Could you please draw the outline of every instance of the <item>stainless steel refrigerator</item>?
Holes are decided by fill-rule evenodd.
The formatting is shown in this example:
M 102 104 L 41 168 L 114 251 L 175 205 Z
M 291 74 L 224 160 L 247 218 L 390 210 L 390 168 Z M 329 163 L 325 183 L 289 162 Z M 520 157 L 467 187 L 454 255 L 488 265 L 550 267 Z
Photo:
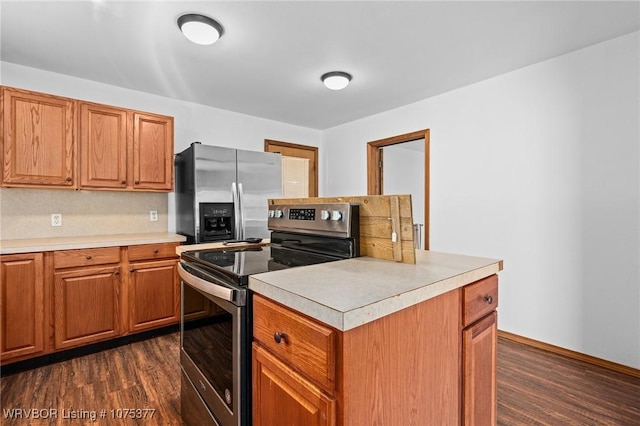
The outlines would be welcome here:
M 242 240 L 248 238 L 267 238 L 269 234 L 267 227 L 268 199 L 282 197 L 281 158 L 280 154 L 251 151 L 207 145 L 195 141 L 185 150 L 175 156 L 176 190 L 176 232 L 187 237 L 187 243 L 198 243 L 229 240 Z

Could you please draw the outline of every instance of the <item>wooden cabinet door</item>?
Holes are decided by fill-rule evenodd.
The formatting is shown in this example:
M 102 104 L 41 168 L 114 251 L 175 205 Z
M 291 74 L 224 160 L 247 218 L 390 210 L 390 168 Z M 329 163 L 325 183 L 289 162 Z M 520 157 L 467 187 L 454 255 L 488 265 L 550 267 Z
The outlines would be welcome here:
M 45 330 L 43 257 L 43 253 L 30 253 L 4 256 L 0 257 L 1 268 L 0 287 L 0 312 L 1 318 L 0 357 L 1 361 L 30 354 L 36 354 L 44 350 L 44 334 Z
M 126 189 L 127 185 L 127 110 L 101 105 L 82 102 L 80 106 L 80 137 L 79 142 L 80 164 L 80 188 L 115 188 Z
M 117 337 L 120 333 L 121 316 L 119 299 L 121 283 L 119 266 L 107 266 L 101 267 L 84 268 L 54 273 L 54 319 L 55 345 L 56 349 L 63 349 L 77 346 Z
M 70 188 L 75 188 L 74 175 L 74 100 L 66 98 L 3 87 L 2 92 L 2 129 L 4 141 L 2 150 L 3 160 L 3 186 L 40 186 Z
M 140 190 L 148 190 L 169 191 L 173 190 L 173 117 L 134 112 L 133 117 L 133 189 Z
M 130 325 L 130 331 L 140 331 L 179 322 L 180 298 L 177 269 L 178 260 L 160 261 L 137 263 L 131 263 L 130 268 L 129 293 Z
M 336 424 L 335 415 L 335 400 L 325 395 L 315 386 L 272 355 L 258 344 L 253 343 L 253 426 L 267 426 L 283 424 L 295 426 L 332 426 Z
M 463 330 L 463 424 L 468 426 L 479 425 L 497 425 L 496 413 L 497 409 L 496 388 L 496 362 L 497 340 L 497 313 L 494 311 Z

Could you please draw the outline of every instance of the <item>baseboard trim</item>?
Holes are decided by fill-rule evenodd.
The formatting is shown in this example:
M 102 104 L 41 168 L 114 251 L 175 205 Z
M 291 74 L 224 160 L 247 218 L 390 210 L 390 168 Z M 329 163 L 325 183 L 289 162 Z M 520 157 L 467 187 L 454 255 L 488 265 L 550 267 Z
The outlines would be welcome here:
M 638 378 L 640 378 L 640 369 L 636 369 L 632 367 L 620 364 L 574 351 L 546 343 L 522 336 L 501 330 L 498 330 L 498 337 L 547 351 L 553 353 L 565 356 L 569 358 L 608 369 L 617 372 Z

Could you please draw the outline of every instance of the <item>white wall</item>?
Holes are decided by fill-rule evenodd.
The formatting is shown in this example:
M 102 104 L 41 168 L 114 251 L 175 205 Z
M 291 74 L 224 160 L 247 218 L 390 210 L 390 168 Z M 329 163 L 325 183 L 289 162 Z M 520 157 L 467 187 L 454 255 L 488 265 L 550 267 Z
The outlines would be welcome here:
M 431 129 L 431 249 L 504 259 L 500 293 L 499 322 L 500 329 L 637 368 L 640 362 L 640 32 L 621 37 L 410 105 L 327 130 L 323 134 L 323 171 L 325 195 L 366 194 L 366 142 L 426 128 Z
M 4 85 L 73 98 L 173 116 L 174 120 L 174 149 L 177 153 L 188 147 L 191 142 L 198 141 L 208 144 L 260 151 L 264 151 L 264 138 L 314 146 L 319 146 L 321 139 L 320 131 L 205 106 L 118 87 L 5 62 L 1 62 L 0 83 Z M 175 232 L 175 206 L 173 194 L 168 196 L 168 212 L 167 225 L 169 232 Z

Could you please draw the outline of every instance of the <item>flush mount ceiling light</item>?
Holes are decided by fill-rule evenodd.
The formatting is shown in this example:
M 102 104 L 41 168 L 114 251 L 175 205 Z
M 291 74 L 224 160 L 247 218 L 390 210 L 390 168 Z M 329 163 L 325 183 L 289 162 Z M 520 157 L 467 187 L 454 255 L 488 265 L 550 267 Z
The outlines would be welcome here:
M 194 43 L 202 45 L 209 45 L 215 43 L 222 35 L 224 31 L 222 26 L 216 21 L 206 16 L 198 14 L 186 14 L 179 17 L 177 21 L 179 28 L 186 38 Z
M 332 90 L 339 90 L 343 89 L 348 85 L 352 78 L 352 76 L 346 72 L 336 71 L 332 71 L 334 72 L 329 72 L 322 75 L 321 78 L 322 81 L 326 87 Z

